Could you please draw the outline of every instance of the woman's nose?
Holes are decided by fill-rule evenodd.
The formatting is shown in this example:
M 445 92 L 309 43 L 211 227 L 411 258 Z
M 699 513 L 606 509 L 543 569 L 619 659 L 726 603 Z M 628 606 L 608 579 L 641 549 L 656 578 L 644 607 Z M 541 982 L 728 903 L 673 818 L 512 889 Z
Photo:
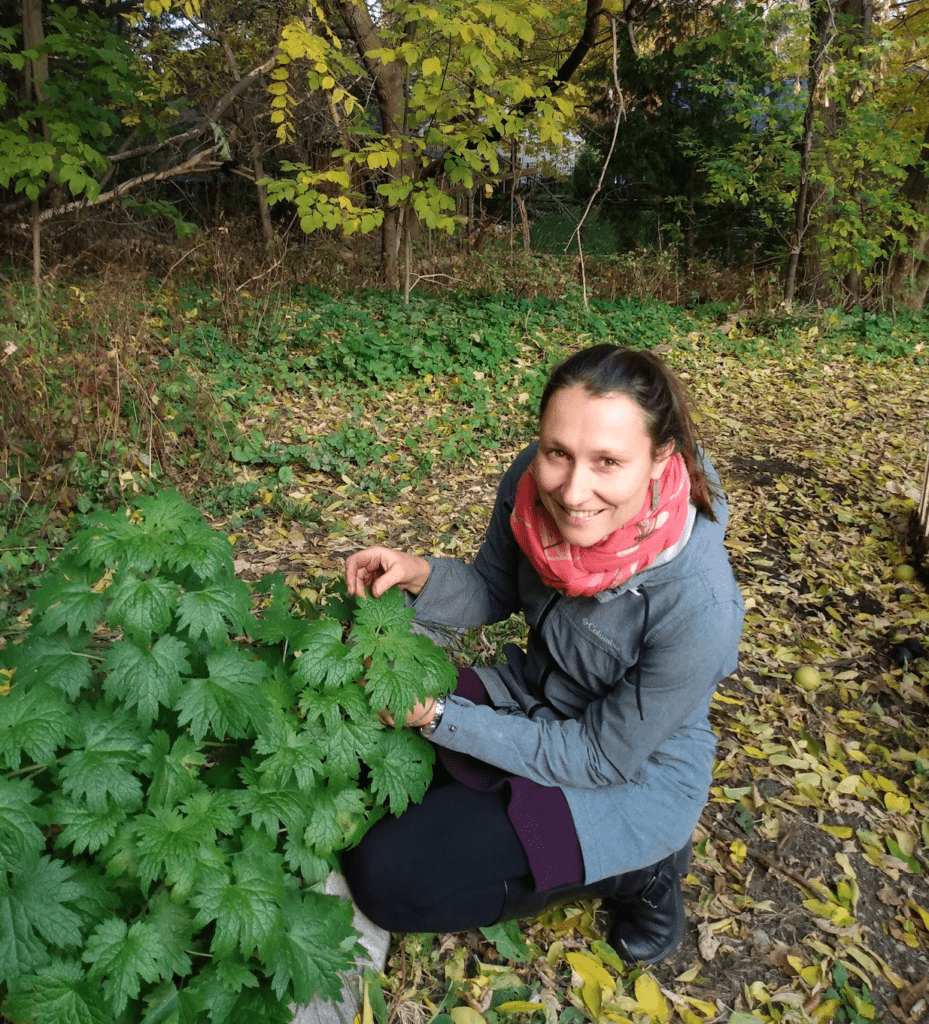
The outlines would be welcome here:
M 561 495 L 563 504 L 569 507 L 576 508 L 584 504 L 590 497 L 592 491 L 588 471 L 581 464 L 575 463 L 569 469 L 562 487 Z

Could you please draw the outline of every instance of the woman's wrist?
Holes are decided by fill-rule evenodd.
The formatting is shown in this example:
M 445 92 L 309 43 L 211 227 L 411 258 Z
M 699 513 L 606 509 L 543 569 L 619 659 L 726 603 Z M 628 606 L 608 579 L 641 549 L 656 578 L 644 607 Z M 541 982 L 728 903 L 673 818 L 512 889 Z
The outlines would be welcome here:
M 424 723 L 417 726 L 422 736 L 428 739 L 434 733 L 440 722 L 444 712 L 446 700 L 444 695 L 433 702 L 432 713 L 430 718 Z

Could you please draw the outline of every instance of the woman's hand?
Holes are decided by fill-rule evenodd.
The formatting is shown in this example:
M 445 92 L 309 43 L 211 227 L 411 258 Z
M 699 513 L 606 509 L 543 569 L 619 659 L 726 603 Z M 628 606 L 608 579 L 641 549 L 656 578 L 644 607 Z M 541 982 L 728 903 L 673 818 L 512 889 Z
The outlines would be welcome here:
M 372 546 L 350 556 L 346 561 L 346 581 L 349 594 L 356 597 L 365 597 L 366 587 L 370 587 L 371 595 L 376 598 L 381 596 L 394 585 L 414 595 L 419 594 L 426 585 L 431 567 L 425 558 L 378 546 Z
M 436 698 L 430 698 L 425 705 L 417 703 L 408 714 L 404 727 L 414 727 L 418 728 L 429 724 L 433 719 L 437 702 Z M 396 719 L 386 711 L 387 710 L 378 711 L 378 718 L 385 725 L 393 727 Z

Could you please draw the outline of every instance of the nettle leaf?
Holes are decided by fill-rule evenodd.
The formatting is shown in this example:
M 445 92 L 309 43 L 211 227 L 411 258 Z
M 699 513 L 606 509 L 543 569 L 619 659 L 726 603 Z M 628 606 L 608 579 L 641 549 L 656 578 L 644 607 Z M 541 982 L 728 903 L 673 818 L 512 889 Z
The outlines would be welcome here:
M 62 863 L 45 856 L 39 857 L 33 854 L 23 859 L 12 875 L 0 874 L 0 919 L 3 923 L 0 933 L 0 981 L 7 981 L 48 962 L 50 958 L 49 947 L 62 950 L 79 946 L 81 942 L 81 917 L 68 905 L 80 901 L 84 887 L 73 879 L 74 871 Z
M 299 706 L 307 721 L 311 723 L 321 719 L 327 729 L 335 729 L 345 714 L 352 720 L 358 722 L 370 721 L 372 717 L 371 709 L 362 687 L 351 683 L 346 683 L 339 686 L 326 686 L 315 690 L 311 688 L 305 689 L 299 701 Z
M 120 513 L 95 513 L 86 517 L 87 526 L 76 536 L 67 549 L 68 554 L 78 562 L 96 570 L 119 565 L 145 573 L 161 563 L 165 553 L 164 539 L 143 529 L 138 516 L 128 511 Z
M 224 876 L 226 869 L 226 857 L 216 845 L 216 827 L 214 816 L 206 809 L 197 806 L 190 808 L 184 805 L 185 815 L 177 807 L 155 807 L 151 812 L 137 816 L 133 824 L 138 856 L 138 876 L 144 886 L 148 886 L 162 876 L 169 885 L 174 885 L 182 894 L 191 891 L 195 883 L 217 876 Z
M 160 577 L 145 579 L 130 571 L 120 574 L 107 591 L 109 602 L 107 609 L 107 618 L 110 624 L 121 628 L 126 632 L 147 638 L 154 633 L 162 633 L 171 622 L 177 604 L 178 586 L 173 582 Z
M 37 764 L 46 764 L 54 761 L 59 747 L 65 743 L 72 712 L 65 695 L 60 690 L 41 684 L 30 686 L 14 686 L 6 697 L 0 697 L 0 758 L 5 766 L 18 771 L 24 755 Z
M 11 1020 L 41 1021 L 45 1024 L 112 1024 L 113 1016 L 112 1007 L 104 1001 L 99 985 L 90 983 L 84 968 L 78 960 L 65 960 L 56 958 L 34 973 L 27 973 L 11 981 L 6 1008 Z
M 384 731 L 382 726 L 372 718 L 368 709 L 368 719 L 357 722 L 351 722 L 338 718 L 334 721 L 323 726 L 315 726 L 319 739 L 319 743 L 324 746 L 326 754 L 325 766 L 327 775 L 344 780 L 357 780 L 360 773 L 360 762 L 368 763 L 368 756 L 376 752 L 380 735 Z
M 191 667 L 187 659 L 188 647 L 180 639 L 168 634 L 159 638 L 151 648 L 144 642 L 134 637 L 126 637 L 113 643 L 106 656 L 102 666 L 107 675 L 102 685 L 106 693 L 123 701 L 127 709 L 135 706 L 138 722 L 147 726 L 158 716 L 160 707 L 173 708 L 182 689 L 182 675 L 188 673 Z
M 82 631 L 72 640 L 60 633 L 48 636 L 31 635 L 21 644 L 8 648 L 9 661 L 16 671 L 16 684 L 20 686 L 40 680 L 50 686 L 63 691 L 73 701 L 94 677 L 91 659 L 83 653 L 90 639 L 90 634 Z
M 351 925 L 353 911 L 351 901 L 309 892 L 302 895 L 290 890 L 283 909 L 283 934 L 273 956 L 267 959 L 268 970 L 273 972 L 272 987 L 277 997 L 283 997 L 291 986 L 292 997 L 297 1004 L 309 1003 L 317 992 L 323 1000 L 341 998 L 341 983 L 338 972 L 350 969 L 357 956 L 365 954 Z
M 57 795 L 53 800 L 47 814 L 49 824 L 63 827 L 55 839 L 55 845 L 58 850 L 72 845 L 74 854 L 80 854 L 86 851 L 92 853 L 103 847 L 116 833 L 119 826 L 127 817 L 126 810 L 111 802 L 102 810 L 91 810 L 86 804 Z
M 255 766 L 247 762 L 241 766 L 240 773 L 247 787 L 243 790 L 234 791 L 236 805 L 243 815 L 247 815 L 253 828 L 265 830 L 270 836 L 278 837 L 282 824 L 290 834 L 301 834 L 306 826 L 309 812 L 309 798 L 294 782 L 283 787 L 261 778 Z
M 342 785 L 331 780 L 324 786 L 319 786 L 306 797 L 309 805 L 309 819 L 304 834 L 304 841 L 322 856 L 347 847 L 357 838 L 366 821 L 366 806 L 363 792 L 353 785 Z
M 175 489 L 171 488 L 160 491 L 156 495 L 141 497 L 136 504 L 145 529 L 165 540 L 184 537 L 189 534 L 192 527 L 196 527 L 204 523 L 203 517 L 195 508 L 185 501 Z
M 381 799 L 389 799 L 391 813 L 401 815 L 411 801 L 416 803 L 422 800 L 431 779 L 435 755 L 433 745 L 409 729 L 399 731 L 389 730 L 379 730 L 377 749 L 364 756 L 370 770 L 372 792 Z
M 207 758 L 196 741 L 186 732 L 179 735 L 171 746 L 169 735 L 157 730 L 152 736 L 144 756 L 141 771 L 151 779 L 146 794 L 147 807 L 168 806 L 177 803 L 197 790 L 202 784 L 199 780 L 200 769 L 207 763 Z
M 93 632 L 103 612 L 104 594 L 94 589 L 98 578 L 92 578 L 85 569 L 77 568 L 69 575 L 59 572 L 49 574 L 37 590 L 35 595 L 36 609 L 41 615 L 36 627 L 41 634 L 49 635 L 63 630 L 70 636 L 77 636 L 84 632 Z
M 225 641 L 230 630 L 237 633 L 245 633 L 249 625 L 251 602 L 249 590 L 245 583 L 234 578 L 214 582 L 197 591 L 189 591 L 182 596 L 179 602 L 178 628 L 187 629 L 192 640 L 196 640 L 204 634 L 213 646 Z
M 251 1024 L 256 1021 L 265 1024 L 291 1024 L 295 1013 L 289 999 L 276 996 L 268 984 L 260 984 L 238 957 L 209 963 L 183 991 L 197 999 L 194 1006 L 201 1006 L 203 1012 L 208 1012 L 210 1024 Z M 194 1024 L 198 1017 L 192 1014 L 189 1018 L 182 1018 L 181 1024 Z M 258 969 L 259 963 L 252 959 L 252 964 Z
M 138 920 L 128 927 L 125 921 L 114 917 L 99 925 L 88 939 L 82 959 L 90 965 L 89 976 L 92 982 L 102 985 L 103 993 L 112 1004 L 117 1014 L 121 1014 L 130 999 L 138 997 L 142 982 L 154 983 L 167 975 L 165 950 L 159 931 L 147 920 Z
M 307 886 L 317 885 L 323 883 L 333 868 L 328 859 L 318 856 L 313 848 L 307 844 L 303 836 L 296 834 L 290 834 L 284 845 L 285 862 L 290 869 L 301 876 Z M 369 826 L 372 819 L 369 815 Z
M 351 634 L 352 639 L 359 647 L 364 657 L 372 655 L 380 648 L 386 638 L 390 641 L 409 634 L 410 625 L 415 613 L 412 608 L 406 607 L 404 593 L 394 586 L 379 598 L 369 598 L 358 602 Z
M 10 779 L 0 778 L 0 872 L 14 870 L 20 860 L 30 854 L 37 854 L 45 847 L 45 838 L 39 827 L 41 820 L 40 812 L 34 804 L 40 793 L 31 783 L 21 779 Z
M 88 807 L 95 812 L 106 811 L 108 795 L 119 806 L 128 811 L 136 810 L 142 803 L 142 789 L 140 781 L 132 772 L 139 767 L 139 751 L 145 746 L 142 736 L 124 713 L 103 707 L 92 709 L 85 706 L 80 709 L 73 738 L 81 745 L 62 759 L 60 770 L 62 792 L 77 799 L 84 798 Z
M 268 671 L 265 665 L 237 648 L 231 647 L 206 656 L 209 675 L 206 679 L 192 679 L 185 684 L 175 705 L 180 726 L 189 723 L 191 733 L 198 742 L 210 731 L 218 737 L 244 738 L 263 724 L 270 712 L 270 705 L 267 695 L 260 686 Z
M 167 548 L 165 552 L 165 562 L 177 571 L 189 569 L 203 582 L 232 572 L 232 548 L 226 536 L 210 528 L 205 522 L 200 527 Z
M 407 715 L 423 695 L 421 683 L 415 674 L 397 667 L 382 654 L 376 654 L 366 672 L 366 680 L 365 693 L 373 708 L 387 708 L 399 724 L 405 720 Z
M 133 525 L 130 512 L 126 510 L 118 514 L 109 512 L 96 512 L 86 517 L 82 529 L 65 549 L 66 555 L 77 563 L 99 571 L 105 568 L 115 566 L 125 555 L 137 532 Z
M 233 857 L 233 881 L 215 879 L 192 895 L 191 901 L 198 909 L 196 923 L 202 928 L 215 920 L 215 928 L 210 950 L 217 959 L 227 957 L 237 949 L 246 957 L 256 950 L 262 959 L 272 951 L 281 926 L 281 908 L 285 894 L 283 876 L 278 872 L 276 876 L 267 872 L 267 864 L 255 862 L 251 857 L 240 854 Z
M 292 595 L 290 589 L 285 585 L 283 575 L 278 572 L 262 581 L 262 588 L 269 587 L 271 596 L 270 603 L 251 626 L 251 635 L 256 639 L 268 644 L 286 643 L 291 650 L 302 650 L 313 634 L 311 621 L 292 615 Z
M 192 967 L 191 960 L 186 950 L 190 948 L 195 930 L 194 917 L 186 905 L 179 904 L 168 891 L 162 890 L 154 895 L 148 904 L 148 919 L 156 930 L 161 941 L 164 966 L 170 973 L 181 977 L 190 974 Z
M 307 623 L 301 656 L 295 660 L 292 670 L 298 681 L 305 685 L 317 686 L 324 682 L 335 686 L 356 680 L 363 674 L 363 653 L 358 647 L 344 644 L 342 638 L 342 627 L 339 622 L 329 619 L 322 619 Z
M 324 751 L 328 759 L 327 744 L 319 744 L 317 737 L 300 727 L 302 723 L 293 716 L 281 713 L 268 717 L 257 737 L 254 749 L 256 753 L 267 755 L 257 769 L 269 782 L 279 786 L 285 786 L 293 777 L 301 789 L 311 787 L 315 777 L 327 774 L 327 769 L 323 764 Z

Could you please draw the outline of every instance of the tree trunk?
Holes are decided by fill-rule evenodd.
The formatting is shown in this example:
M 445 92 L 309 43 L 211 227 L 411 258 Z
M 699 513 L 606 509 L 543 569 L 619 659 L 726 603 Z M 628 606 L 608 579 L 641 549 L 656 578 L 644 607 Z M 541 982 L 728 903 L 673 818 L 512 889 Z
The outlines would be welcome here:
M 888 289 L 889 297 L 894 304 L 917 311 L 924 308 L 929 290 L 929 230 L 910 226 L 901 230 L 907 240 L 905 251 L 898 242 L 896 254 L 890 260 Z M 922 218 L 929 218 L 929 178 L 926 171 L 929 166 L 929 127 L 926 128 L 920 155 L 910 169 L 902 187 L 901 192 L 913 211 Z
M 45 41 L 42 17 L 42 7 L 41 0 L 22 0 L 23 41 L 25 50 L 32 50 L 41 47 Z M 24 94 L 26 98 L 33 97 L 41 104 L 47 97 L 45 87 L 48 77 L 48 59 L 45 54 L 33 59 L 29 59 L 24 66 Z M 31 203 L 31 225 L 33 278 L 37 296 L 41 287 L 42 272 L 41 251 L 41 212 L 38 197 Z M 44 118 L 41 123 L 44 140 L 49 141 L 49 130 Z
M 379 58 L 370 56 L 372 52 L 384 48 L 384 44 L 376 29 L 365 0 L 336 0 L 333 4 L 346 26 L 358 50 L 372 83 L 384 134 L 397 142 L 398 150 L 402 148 L 402 131 L 405 103 L 404 87 L 407 70 L 399 59 L 384 64 Z M 385 285 L 394 290 L 400 289 L 399 256 L 401 209 L 395 205 L 387 208 L 382 226 L 382 272 Z M 394 167 L 387 169 L 388 180 L 400 180 L 406 175 L 413 175 L 408 155 L 401 151 L 401 158 Z
M 847 302 L 861 299 L 862 286 L 859 269 L 850 270 L 841 281 L 835 278 L 830 282 L 817 252 L 806 243 L 819 232 L 828 231 L 836 221 L 835 207 L 826 201 L 825 189 L 814 185 L 811 179 L 812 158 L 817 144 L 816 129 L 819 124 L 822 140 L 837 139 L 847 123 L 847 111 L 863 99 L 864 91 L 855 86 L 837 95 L 829 92 L 830 70 L 840 58 L 851 59 L 856 48 L 865 46 L 871 39 L 873 19 L 873 0 L 810 0 L 811 25 L 808 78 L 808 103 L 804 118 L 799 183 L 784 291 L 785 302 L 793 302 L 798 274 L 805 281 L 807 298 L 824 297 L 824 285 L 839 284 L 845 289 Z M 846 186 L 847 192 L 858 196 L 858 185 L 853 182 Z M 842 168 L 830 168 L 834 178 L 842 178 Z
M 789 253 L 784 286 L 784 302 L 790 304 L 794 301 L 798 271 L 810 220 L 810 174 L 815 134 L 814 130 L 823 66 L 827 51 L 832 42 L 831 27 L 831 12 L 828 0 L 812 0 L 810 7 L 810 44 L 808 68 L 808 99 L 804 117 L 800 156 L 799 180 L 794 212 L 794 222 L 789 244 Z

